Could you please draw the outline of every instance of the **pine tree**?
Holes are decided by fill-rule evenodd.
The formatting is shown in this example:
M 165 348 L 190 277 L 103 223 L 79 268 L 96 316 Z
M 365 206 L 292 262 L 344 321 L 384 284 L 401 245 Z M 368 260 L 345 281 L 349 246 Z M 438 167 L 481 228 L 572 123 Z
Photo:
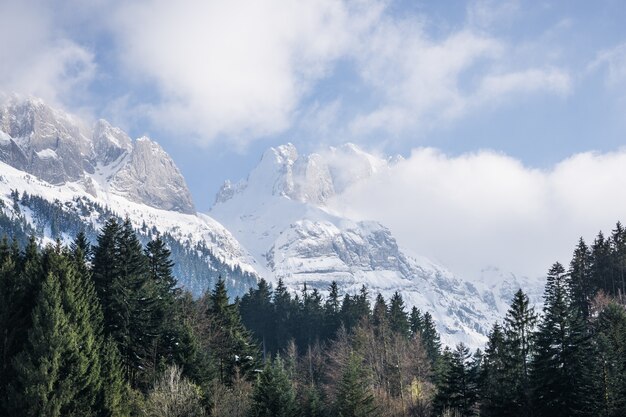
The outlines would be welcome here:
M 591 252 L 582 237 L 581 237 L 573 255 L 569 270 L 572 300 L 577 306 L 585 320 L 590 316 L 589 309 L 592 297 L 594 293 L 592 279 L 592 257 Z
M 100 307 L 89 277 L 80 273 L 87 273 L 85 269 L 77 270 L 77 265 L 71 253 L 61 247 L 58 243 L 56 248 L 47 247 L 44 253 L 45 272 L 58 278 L 62 305 L 70 326 L 76 338 L 75 350 L 71 352 L 72 358 L 66 369 L 72 384 L 78 389 L 75 400 L 64 410 L 64 415 L 89 416 L 91 413 L 100 389 L 101 322 L 93 321 L 100 317 L 92 312 Z
M 533 337 L 537 316 L 525 293 L 520 288 L 514 296 L 510 307 L 504 319 L 505 324 L 504 331 L 506 341 L 504 363 L 508 376 L 507 383 L 509 387 L 509 393 L 512 397 L 510 407 L 513 412 L 509 415 L 518 415 L 525 416 L 530 414 L 530 395 L 531 389 L 529 379 L 530 365 L 534 342 Z
M 324 314 L 325 318 L 324 325 L 323 339 L 328 340 L 332 339 L 341 325 L 341 304 L 338 285 L 336 281 L 332 281 L 329 288 L 329 294 L 324 307 Z
M 240 310 L 242 321 L 245 325 L 259 341 L 261 345 L 263 353 L 264 360 L 268 352 L 273 352 L 277 350 L 278 346 L 276 347 L 273 332 L 274 328 L 272 299 L 272 292 L 268 282 L 261 278 L 258 283 L 256 289 L 250 288 L 249 292 L 242 297 L 239 310 Z
M 555 263 L 549 271 L 546 286 L 543 316 L 536 337 L 536 352 L 533 363 L 533 373 L 534 403 L 538 416 L 569 416 L 589 412 L 596 400 L 589 384 L 589 359 L 593 356 L 582 316 L 571 300 L 568 278 L 561 263 Z
M 283 362 L 278 355 L 272 363 L 267 365 L 259 376 L 253 395 L 253 400 L 251 416 L 256 417 L 294 417 L 299 414 L 294 389 L 285 371 Z
M 375 416 L 377 412 L 369 378 L 363 365 L 363 361 L 361 357 L 355 353 L 351 353 L 337 388 L 337 398 L 335 406 L 338 417 L 360 417 Z
M 423 330 L 421 334 L 423 343 L 428 355 L 432 365 L 436 367 L 438 358 L 439 358 L 441 351 L 441 343 L 439 334 L 436 329 L 434 322 L 430 313 L 426 312 L 423 317 Z
M 447 398 L 447 406 L 452 409 L 456 410 L 460 415 L 464 417 L 473 415 L 477 397 L 476 386 L 476 382 L 473 378 L 474 374 L 471 371 L 471 355 L 468 347 L 460 343 L 452 353 L 448 379 L 446 386 L 448 391 L 444 393 Z
M 610 303 L 600 312 L 595 323 L 595 338 L 598 349 L 597 362 L 599 371 L 596 375 L 596 387 L 600 394 L 600 401 L 595 415 L 601 416 L 614 417 L 626 415 L 626 312 L 623 307 L 614 303 Z
M 421 311 L 416 307 L 412 307 L 409 319 L 411 333 L 414 335 L 422 333 L 424 329 L 423 318 Z
M 148 242 L 144 251 L 147 260 L 149 275 L 156 293 L 151 307 L 155 331 L 153 339 L 152 360 L 153 366 L 162 361 L 171 363 L 180 346 L 181 320 L 177 305 L 177 300 L 181 292 L 177 282 L 172 273 L 173 263 L 170 258 L 171 253 L 159 235 L 156 238 Z
M 102 388 L 99 395 L 96 403 L 97 417 L 125 417 L 130 415 L 130 405 L 129 400 L 130 388 L 125 381 L 122 361 L 115 341 L 110 336 L 104 343 L 102 351 L 101 368 L 102 372 L 101 379 Z
M 409 320 L 405 308 L 404 302 L 400 294 L 397 290 L 393 295 L 390 301 L 389 310 L 389 317 L 390 327 L 391 331 L 395 332 L 407 338 L 409 337 L 410 327 Z
M 594 241 L 591 250 L 591 270 L 592 284 L 594 289 L 601 289 L 607 293 L 614 294 L 612 291 L 612 269 L 611 246 L 610 239 L 605 239 L 604 235 L 600 232 Z
M 510 416 L 518 415 L 518 406 L 512 397 L 516 395 L 515 388 L 511 376 L 510 370 L 507 366 L 507 357 L 508 353 L 505 344 L 505 336 L 504 331 L 498 323 L 495 323 L 489 335 L 488 343 L 484 355 L 480 378 L 481 416 L 489 417 Z
M 241 322 L 237 304 L 229 304 L 228 296 L 224 280 L 220 277 L 213 290 L 208 298 L 207 315 L 211 323 L 212 338 L 209 347 L 214 353 L 218 362 L 220 382 L 230 382 L 238 370 L 243 376 L 248 374 L 254 367 L 257 360 L 255 349 L 250 335 Z
M 274 334 L 276 350 L 284 349 L 290 338 L 291 332 L 291 326 L 294 314 L 294 309 L 291 295 L 285 286 L 283 280 L 279 279 L 273 295 L 273 315 L 272 322 L 275 328 Z
M 78 389 L 71 375 L 66 374 L 67 367 L 71 365 L 74 359 L 72 355 L 78 350 L 78 339 L 63 308 L 59 278 L 50 272 L 39 294 L 32 318 L 32 327 L 28 333 L 28 340 L 24 350 L 14 358 L 13 363 L 16 373 L 16 380 L 9 388 L 8 408 L 11 415 L 36 417 L 41 416 L 54 417 L 67 415 L 63 412 L 72 406 L 76 398 Z

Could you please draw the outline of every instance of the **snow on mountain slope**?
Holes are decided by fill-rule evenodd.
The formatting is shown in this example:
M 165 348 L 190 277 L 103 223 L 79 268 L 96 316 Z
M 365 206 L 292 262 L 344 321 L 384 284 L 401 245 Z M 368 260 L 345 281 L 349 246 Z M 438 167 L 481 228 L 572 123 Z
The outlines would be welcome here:
M 94 184 L 98 199 L 89 193 L 81 181 L 69 182 L 62 185 L 54 185 L 39 179 L 28 173 L 16 169 L 0 161 L 0 198 L 10 202 L 12 192 L 17 190 L 21 196 L 25 193 L 34 196 L 39 196 L 51 202 L 57 201 L 62 204 L 70 204 L 80 198 L 107 207 L 121 217 L 128 217 L 137 229 L 144 228 L 155 229 L 162 233 L 168 233 L 181 242 L 195 244 L 204 242 L 217 258 L 225 264 L 233 267 L 238 266 L 243 271 L 256 275 L 255 260 L 221 224 L 210 217 L 202 214 L 195 215 L 159 209 L 131 201 L 119 195 L 111 193 L 100 187 L 98 183 Z M 94 213 L 85 213 L 85 221 L 91 222 L 94 226 L 99 227 Z M 68 243 L 75 236 L 64 236 Z M 35 223 L 31 218 L 30 222 Z
M 40 99 L 12 96 L 3 100 L 0 110 L 0 160 L 18 169 L 29 173 L 52 184 L 60 185 L 71 182 L 82 181 L 94 196 L 96 191 L 92 184 L 97 183 L 108 192 L 123 196 L 130 200 L 157 208 L 191 214 L 195 213 L 193 202 L 183 176 L 167 153 L 156 143 L 145 137 L 134 142 L 122 131 L 101 120 L 91 129 L 75 117 L 48 106 Z
M 400 291 L 407 304 L 431 312 L 437 321 L 444 341 L 450 345 L 462 341 L 473 347 L 482 346 L 493 322 L 502 318 L 518 283 L 514 276 L 503 280 L 471 282 L 456 277 L 444 268 L 426 259 L 409 256 L 400 248 L 389 230 L 376 221 L 353 221 L 329 210 L 325 205 L 329 198 L 389 167 L 392 161 L 369 154 L 350 144 L 315 154 L 300 156 L 293 145 L 287 144 L 267 151 L 246 180 L 235 184 L 226 182 L 218 194 L 210 214 L 226 226 L 257 260 L 259 273 L 272 280 L 282 279 L 291 290 L 299 291 L 304 283 L 324 292 L 333 280 L 338 282 L 343 290 L 350 293 L 357 292 L 364 283 L 373 295 L 379 292 L 388 299 L 395 291 Z

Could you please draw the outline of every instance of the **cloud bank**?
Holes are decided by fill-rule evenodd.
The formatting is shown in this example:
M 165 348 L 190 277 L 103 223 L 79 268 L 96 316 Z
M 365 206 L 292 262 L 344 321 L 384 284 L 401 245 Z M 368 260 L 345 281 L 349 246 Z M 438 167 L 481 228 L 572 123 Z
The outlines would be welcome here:
M 413 150 L 411 156 L 348 190 L 330 204 L 334 209 L 358 218 L 378 220 L 390 228 L 401 244 L 415 254 L 429 256 L 468 278 L 479 278 L 483 268 L 493 266 L 507 272 L 534 277 L 543 275 L 554 261 L 569 262 L 574 246 L 581 235 L 591 244 L 599 229 L 609 233 L 619 219 L 626 220 L 626 150 L 610 153 L 581 153 L 564 160 L 548 170 L 533 169 L 506 155 L 485 151 L 452 157 L 430 148 Z
M 412 9 L 397 14 L 397 2 L 382 0 L 235 0 L 226 2 L 214 0 L 143 0 L 134 2 L 65 0 L 55 4 L 38 0 L 0 3 L 0 35 L 9 41 L 0 44 L 0 90 L 37 95 L 68 107 L 100 99 L 109 101 L 95 106 L 112 115 L 124 115 L 133 123 L 148 121 L 152 129 L 202 144 L 226 143 L 236 148 L 273 135 L 314 131 L 318 120 L 337 137 L 362 143 L 379 134 L 403 139 L 465 117 L 487 106 L 499 106 L 524 95 L 566 95 L 573 89 L 569 70 L 542 59 L 532 63 L 511 59 L 517 45 L 492 30 L 493 25 L 519 13 L 519 6 L 510 1 L 496 4 L 484 0 L 471 3 L 459 25 L 442 28 L 431 22 L 428 15 Z M 113 121 L 128 124 L 129 120 Z

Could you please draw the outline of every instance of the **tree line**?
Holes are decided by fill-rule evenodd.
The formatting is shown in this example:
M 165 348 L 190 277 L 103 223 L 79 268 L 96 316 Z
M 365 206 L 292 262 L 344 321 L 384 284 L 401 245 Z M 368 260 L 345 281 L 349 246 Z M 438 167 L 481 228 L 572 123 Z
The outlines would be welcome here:
M 157 234 L 143 246 L 130 221 L 107 220 L 93 248 L 82 232 L 68 248 L 58 243 L 40 249 L 33 237 L 23 249 L 16 242 L 0 241 L 0 416 L 203 416 L 290 417 L 343 416 L 626 416 L 626 314 L 622 296 L 625 231 L 618 225 L 609 239 L 600 235 L 590 248 L 581 240 L 567 269 L 557 262 L 549 270 L 542 313 L 537 313 L 522 290 L 517 291 L 502 322 L 493 325 L 485 349 L 472 352 L 463 343 L 453 348 L 442 346 L 432 315 L 415 308 L 408 310 L 399 292 L 386 301 L 380 294 L 372 298 L 364 286 L 358 294 L 341 294 L 337 283 L 331 283 L 326 296 L 305 286 L 295 295 L 280 280 L 274 288 L 262 279 L 242 297 L 231 299 L 222 278 L 199 299 L 178 287 L 167 243 Z

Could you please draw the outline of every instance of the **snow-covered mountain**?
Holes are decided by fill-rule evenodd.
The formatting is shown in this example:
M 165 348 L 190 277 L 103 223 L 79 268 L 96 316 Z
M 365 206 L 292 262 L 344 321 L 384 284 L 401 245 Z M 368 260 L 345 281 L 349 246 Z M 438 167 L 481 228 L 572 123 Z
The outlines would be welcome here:
M 122 195 L 130 201 L 161 209 L 191 214 L 195 213 L 192 198 L 182 175 L 170 157 L 157 143 L 146 137 L 140 138 L 133 142 L 121 129 L 113 127 L 106 121 L 100 119 L 93 128 L 88 128 L 83 122 L 72 116 L 48 106 L 40 99 L 10 96 L 0 108 L 0 160 L 18 169 L 29 173 L 51 184 L 60 185 L 72 182 L 83 182 L 85 189 L 98 199 L 98 193 Z
M 180 264 L 192 264 L 202 258 L 206 271 L 199 271 L 197 264 L 188 272 L 199 276 L 182 276 L 183 283 L 196 294 L 206 289 L 219 274 L 247 282 L 231 283 L 241 293 L 256 282 L 256 261 L 222 225 L 210 217 L 195 212 L 193 202 L 183 176 L 167 153 L 155 142 L 145 137 L 132 141 L 126 133 L 100 119 L 91 130 L 79 119 L 47 105 L 39 99 L 11 96 L 0 108 L 0 202 L 0 212 L 6 219 L 35 234 L 44 242 L 59 238 L 67 242 L 72 239 L 77 230 L 64 230 L 78 221 L 95 233 L 108 216 L 128 217 L 139 231 L 165 233 L 178 248 L 174 260 Z M 37 197 L 50 204 L 33 204 L 33 197 Z M 54 226 L 60 222 L 65 222 L 63 227 Z
M 408 256 L 385 226 L 375 221 L 354 221 L 332 211 L 326 204 L 331 197 L 338 195 L 351 186 L 393 166 L 394 160 L 369 154 L 351 144 L 308 155 L 299 155 L 295 147 L 289 144 L 267 150 L 247 179 L 234 184 L 227 181 L 218 193 L 210 214 L 227 227 L 257 261 L 261 275 L 276 280 L 281 278 L 292 291 L 300 290 L 303 284 L 325 291 L 334 279 L 345 292 L 356 292 L 365 283 L 373 296 L 380 291 L 387 299 L 396 291 L 400 291 L 407 304 L 431 312 L 437 321 L 444 341 L 451 344 L 463 341 L 471 346 L 480 346 L 494 321 L 502 318 L 514 293 L 521 285 L 528 285 L 512 275 L 491 279 L 495 273 L 484 272 L 486 278 L 474 283 L 457 277 L 443 267 L 426 259 Z
M 292 291 L 299 291 L 305 283 L 324 292 L 332 281 L 337 281 L 345 292 L 357 292 L 364 283 L 372 296 L 379 292 L 387 298 L 399 290 L 410 308 L 414 305 L 433 314 L 445 343 L 452 344 L 462 341 L 474 347 L 481 346 L 492 323 L 503 316 L 514 292 L 521 286 L 539 301 L 540 285 L 494 269 L 486 269 L 478 281 L 464 280 L 428 259 L 408 255 L 397 243 L 391 231 L 377 221 L 356 221 L 328 206 L 333 199 L 361 181 L 366 181 L 393 167 L 397 159 L 378 157 L 350 144 L 303 156 L 291 144 L 269 149 L 246 179 L 233 184 L 227 181 L 216 196 L 215 203 L 208 215 L 196 213 L 191 196 L 182 175 L 170 157 L 157 143 L 146 137 L 133 140 L 123 131 L 101 119 L 89 128 L 80 119 L 48 106 L 39 99 L 12 96 L 0 104 L 0 230 L 9 228 L 22 236 L 34 233 L 44 242 L 59 238 L 68 242 L 78 230 L 87 228 L 93 236 L 108 216 L 128 217 L 147 240 L 155 232 L 167 236 L 184 285 L 197 294 L 207 288 L 219 274 L 229 277 L 231 287 L 240 295 L 261 276 L 275 283 L 280 277 Z

